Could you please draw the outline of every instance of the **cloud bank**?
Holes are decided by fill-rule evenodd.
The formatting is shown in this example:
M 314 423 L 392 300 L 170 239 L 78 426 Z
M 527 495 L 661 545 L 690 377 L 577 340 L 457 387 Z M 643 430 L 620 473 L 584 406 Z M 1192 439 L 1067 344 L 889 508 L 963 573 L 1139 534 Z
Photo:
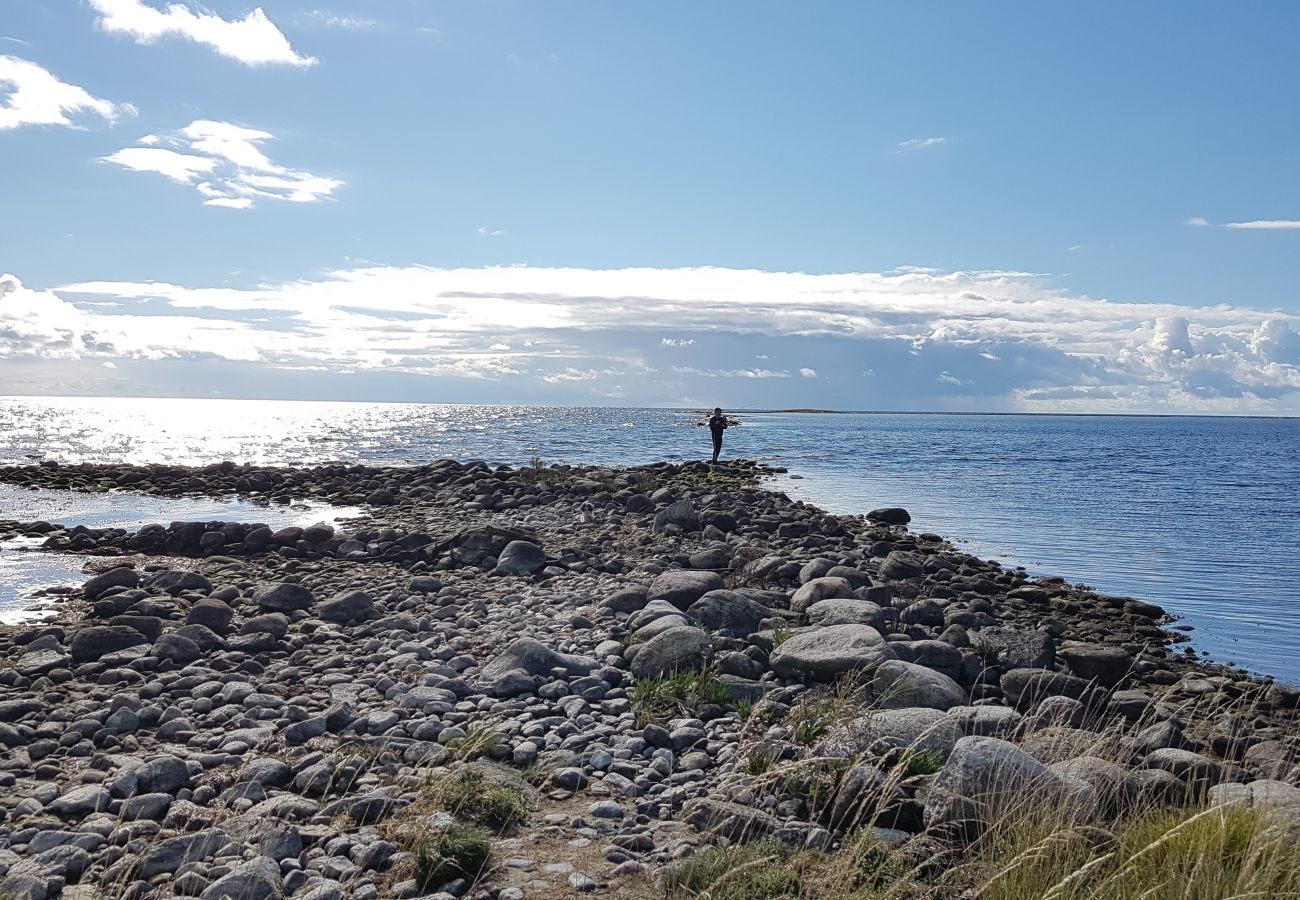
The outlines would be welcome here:
M 257 8 L 241 19 L 228 20 L 210 12 L 197 12 L 184 3 L 170 3 L 161 10 L 139 0 L 89 0 L 91 6 L 99 15 L 97 25 L 107 33 L 127 35 L 140 44 L 152 44 L 164 38 L 180 38 L 210 47 L 219 54 L 249 66 L 280 65 L 306 67 L 316 64 L 314 58 L 297 53 L 281 30 L 272 23 L 261 8 Z
M 310 203 L 329 198 L 344 183 L 338 180 L 284 167 L 272 162 L 259 147 L 274 136 L 269 133 L 219 121 L 200 120 L 173 134 L 144 136 L 135 147 L 125 148 L 101 159 L 134 171 L 156 173 L 180 184 L 192 184 L 208 206 L 247 209 L 260 199 L 280 200 L 299 203 Z
M 9 55 L 0 55 L 0 130 L 8 130 L 27 125 L 46 125 L 75 126 L 73 116 L 82 113 L 93 115 L 113 124 L 122 116 L 135 114 L 134 107 L 97 98 L 81 87 L 64 82 L 36 63 Z
M 629 395 L 640 402 L 670 402 L 724 384 L 752 404 L 775 398 L 845 408 L 933 402 L 939 408 L 1110 411 L 1300 412 L 1300 318 L 1236 306 L 1192 307 L 1167 303 L 1124 303 L 1070 294 L 1029 273 L 904 270 L 880 273 L 813 274 L 710 268 L 600 270 L 522 267 L 455 269 L 374 266 L 330 272 L 322 277 L 250 288 L 203 288 L 160 283 L 86 282 L 37 292 L 6 275 L 0 300 L 0 356 L 157 359 L 210 358 L 337 375 L 372 372 L 501 382 L 500 399 L 517 396 L 521 385 L 547 385 L 593 396 Z

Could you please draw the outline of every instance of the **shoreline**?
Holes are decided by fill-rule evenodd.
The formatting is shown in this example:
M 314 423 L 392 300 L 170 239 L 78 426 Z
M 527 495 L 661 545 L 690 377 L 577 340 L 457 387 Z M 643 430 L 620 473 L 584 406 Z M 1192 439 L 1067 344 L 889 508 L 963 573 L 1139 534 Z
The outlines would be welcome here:
M 267 896 L 427 896 L 446 886 L 476 897 L 548 896 L 553 889 L 630 896 L 718 837 L 768 837 L 821 852 L 847 841 L 844 818 L 790 784 L 765 784 L 750 771 L 756 743 L 773 743 L 780 759 L 815 762 L 862 727 L 874 738 L 843 756 L 883 772 L 900 760 L 878 744 L 941 729 L 940 756 L 951 762 L 971 739 L 1035 748 L 1045 765 L 1099 756 L 1162 795 L 1193 796 L 1210 766 L 1224 786 L 1261 779 L 1300 780 L 1294 745 L 1300 689 L 1181 653 L 1159 607 L 1009 570 L 969 555 L 937 535 L 909 532 L 905 510 L 884 508 L 863 516 L 832 515 L 763 485 L 769 469 L 750 462 L 520 468 L 441 461 L 425 466 L 320 465 L 311 467 L 42 465 L 0 468 L 0 482 L 63 489 L 331 503 L 368 511 L 342 527 L 258 528 L 256 523 L 176 523 L 131 532 L 0 522 L 0 533 L 42 533 L 51 549 L 82 553 L 97 571 L 59 622 L 0 627 L 0 736 L 12 758 L 0 768 L 0 895 L 26 877 L 50 896 L 76 882 L 138 898 L 161 896 L 149 881 L 178 882 L 200 894 L 230 878 L 275 887 Z M 423 788 L 470 772 L 526 799 L 533 812 L 492 839 L 494 866 L 468 885 L 421 880 L 420 853 L 402 834 L 447 831 L 433 818 L 474 819 Z M 947 765 L 873 809 L 872 823 L 902 845 L 934 839 L 953 824 L 940 795 Z M 797 721 L 850 681 L 854 695 L 832 727 L 802 745 Z M 1251 717 L 1224 733 L 1221 716 L 1247 702 Z M 285 846 L 267 847 L 266 830 L 294 833 Z M 1048 732 L 1072 750 L 1064 752 L 1040 743 Z

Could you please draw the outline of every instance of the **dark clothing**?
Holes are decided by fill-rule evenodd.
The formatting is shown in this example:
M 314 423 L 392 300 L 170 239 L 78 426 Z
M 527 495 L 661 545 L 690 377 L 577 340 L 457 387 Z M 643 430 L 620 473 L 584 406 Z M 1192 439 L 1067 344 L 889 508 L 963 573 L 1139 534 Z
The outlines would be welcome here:
M 726 417 L 722 415 L 714 415 L 707 422 L 711 432 L 713 445 L 713 462 L 716 463 L 722 448 L 723 432 L 728 426 Z

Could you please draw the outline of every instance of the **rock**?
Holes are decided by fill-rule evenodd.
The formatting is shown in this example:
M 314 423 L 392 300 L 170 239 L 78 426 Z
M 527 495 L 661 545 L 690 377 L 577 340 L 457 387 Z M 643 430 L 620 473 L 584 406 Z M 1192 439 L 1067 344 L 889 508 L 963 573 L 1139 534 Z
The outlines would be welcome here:
M 278 639 L 286 637 L 289 627 L 289 620 L 283 613 L 269 613 L 264 615 L 255 616 L 246 620 L 240 628 L 240 635 L 266 634 Z
M 1187 750 L 1171 748 L 1162 748 L 1149 753 L 1142 764 L 1147 768 L 1163 770 L 1173 775 L 1197 791 L 1205 791 L 1222 780 L 1223 771 L 1220 764 L 1200 754 Z
M 235 612 L 228 604 L 219 600 L 209 599 L 203 599 L 194 604 L 187 613 L 186 620 L 187 624 L 196 624 L 204 626 L 216 634 L 227 635 Z
M 1081 756 L 1051 764 L 1048 768 L 1058 775 L 1081 779 L 1091 785 L 1111 816 L 1127 811 L 1137 799 L 1138 787 L 1125 768 L 1113 762 L 1093 756 Z
M 872 747 L 937 752 L 947 756 L 963 734 L 956 721 L 949 715 L 937 709 L 925 707 L 915 707 L 871 712 L 832 730 L 816 748 L 817 755 L 850 758 Z
M 1085 680 L 1094 680 L 1105 687 L 1115 687 L 1133 670 L 1134 658 L 1122 648 L 1104 644 L 1082 644 L 1070 643 L 1061 649 L 1060 654 L 1067 662 L 1073 674 Z
M 782 823 L 773 816 L 758 809 L 736 803 L 709 798 L 698 798 L 688 802 L 683 808 L 681 818 L 698 831 L 714 834 L 733 842 L 740 843 L 763 839 L 780 829 Z
M 970 632 L 969 636 L 971 644 L 982 657 L 991 662 L 996 659 L 998 665 L 1008 670 L 1021 668 L 1050 669 L 1055 661 L 1055 645 L 1051 637 L 1045 633 L 1037 631 L 1027 631 L 1002 627 L 993 627 Z
M 772 615 L 769 608 L 735 591 L 723 590 L 712 590 L 689 606 L 686 613 L 704 627 L 727 636 L 741 638 L 759 630 L 762 620 Z
M 959 677 L 963 667 L 963 658 L 961 652 L 948 643 L 936 640 L 918 640 L 914 641 L 891 641 L 890 646 L 899 660 L 932 669 L 952 679 Z
M 1245 752 L 1243 760 L 1245 768 L 1263 779 L 1272 779 L 1283 780 L 1300 765 L 1300 753 L 1281 741 L 1269 740 L 1250 746 Z
M 89 784 L 74 788 L 50 802 L 46 807 L 47 812 L 62 818 L 81 819 L 93 813 L 106 810 L 111 802 L 111 796 L 108 790 L 99 785 Z
M 321 602 L 316 606 L 316 616 L 324 620 L 339 623 L 352 623 L 362 621 L 370 617 L 375 608 L 375 601 L 369 594 L 362 591 L 350 591 Z
M 1293 836 L 1300 830 L 1300 788 L 1280 781 L 1263 779 L 1246 784 L 1219 784 L 1209 789 L 1208 799 L 1212 806 L 1235 805 L 1240 804 L 1260 811 L 1283 826 L 1290 829 Z
M 865 515 L 869 521 L 890 526 L 897 526 L 909 524 L 912 518 L 906 509 L 899 507 L 882 507 L 870 511 Z
M 848 599 L 853 597 L 853 586 L 845 579 L 836 577 L 820 577 L 811 580 L 801 586 L 794 594 L 790 602 L 790 610 L 801 614 L 818 602 L 830 599 Z
M 499 558 L 495 571 L 501 574 L 516 576 L 533 576 L 545 568 L 548 562 L 543 548 L 532 542 L 517 540 L 506 545 Z
M 807 607 L 805 611 L 809 622 L 817 626 L 852 624 L 868 625 L 882 631 L 886 625 L 886 616 L 884 610 L 878 604 L 862 600 L 837 598 L 818 601 Z
M 93 601 L 98 599 L 111 588 L 136 588 L 139 584 L 139 574 L 134 568 L 122 566 L 113 569 L 89 579 L 83 586 L 83 593 L 87 599 Z
M 651 584 L 647 593 L 647 602 L 663 601 L 680 610 L 686 610 L 695 602 L 711 591 L 724 589 L 725 584 L 721 576 L 713 572 L 681 569 L 667 571 L 657 577 Z
M 203 654 L 201 649 L 195 641 L 176 633 L 168 633 L 159 637 L 150 650 L 149 655 L 154 656 L 162 660 L 169 660 L 181 665 L 185 665 L 200 658 Z
M 316 599 L 310 590 L 298 584 L 283 582 L 261 586 L 254 592 L 253 600 L 262 610 L 274 612 L 290 613 L 299 610 L 311 609 Z
M 674 526 L 685 533 L 700 531 L 703 527 L 700 519 L 690 501 L 683 499 L 674 502 L 656 513 L 653 522 L 653 530 L 657 532 L 663 532 L 670 526 Z
M 884 705 L 897 708 L 926 707 L 944 711 L 968 704 L 967 694 L 953 679 L 935 670 L 919 665 L 895 659 L 881 662 L 875 671 L 871 683 L 872 690 L 881 700 Z
M 873 666 L 886 660 L 894 659 L 894 655 L 879 632 L 870 626 L 849 624 L 812 629 L 791 636 L 772 652 L 769 658 L 769 665 L 773 672 L 786 679 L 800 679 L 825 682 L 845 673 Z
M 632 674 L 638 679 L 659 678 L 675 672 L 700 671 L 709 666 L 713 647 L 711 638 L 700 629 L 690 626 L 676 626 L 657 635 L 643 644 L 634 646 L 635 654 L 630 658 Z
M 921 576 L 924 572 L 921 558 L 915 554 L 907 551 L 895 550 L 889 553 L 880 564 L 879 570 L 881 577 L 890 580 L 900 581 Z
M 258 898 L 264 900 L 283 897 L 283 888 L 279 866 L 274 860 L 261 856 L 241 864 L 228 874 L 211 883 L 200 895 L 201 900 L 243 900 L 247 898 Z
M 191 775 L 185 762 L 176 756 L 166 755 L 151 758 L 134 771 L 141 792 L 159 792 L 167 794 L 173 794 L 190 783 Z
M 957 742 L 945 765 L 935 776 L 929 787 L 924 812 L 925 827 L 932 828 L 957 826 L 963 830 L 978 830 L 979 826 L 990 823 L 1025 801 L 1025 797 L 1058 778 L 1037 760 L 1013 744 L 992 737 L 965 737 Z M 1034 802 L 1044 802 L 1049 793 L 1037 796 Z
M 443 582 L 438 578 L 431 576 L 413 576 L 408 583 L 408 590 L 412 593 L 436 594 L 443 589 Z
M 561 654 L 530 638 L 518 638 L 509 645 L 481 671 L 481 677 L 489 680 L 514 670 L 521 670 L 530 675 L 549 677 L 552 669 L 562 669 L 572 676 L 589 676 L 599 665 L 595 659 L 581 656 Z
M 102 656 L 135 646 L 149 643 L 149 638 L 134 629 L 123 626 L 90 626 L 79 630 L 74 634 L 69 645 L 73 661 L 78 663 L 97 660 Z
M 163 570 L 152 575 L 142 584 L 145 589 L 164 592 L 174 596 L 186 591 L 197 591 L 205 593 L 210 593 L 213 587 L 209 579 L 197 572 L 180 570 Z
M 646 605 L 648 598 L 647 589 L 639 587 L 633 587 L 620 590 L 603 600 L 600 605 L 604 607 L 619 613 L 633 613 L 638 611 Z
M 1087 697 L 1090 687 L 1089 682 L 1079 678 L 1045 669 L 1022 668 L 1013 670 L 1004 674 L 1001 679 L 1001 688 L 1009 704 L 1021 710 L 1033 708 L 1045 697 L 1056 696 L 1066 696 L 1075 699 L 1083 699 Z

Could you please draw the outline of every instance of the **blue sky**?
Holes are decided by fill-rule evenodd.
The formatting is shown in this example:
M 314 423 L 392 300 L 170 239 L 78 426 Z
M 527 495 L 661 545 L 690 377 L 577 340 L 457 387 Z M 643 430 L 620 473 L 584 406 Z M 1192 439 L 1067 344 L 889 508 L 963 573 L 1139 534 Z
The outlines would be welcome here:
M 5 0 L 0 47 L 0 392 L 212 395 L 444 401 L 992 410 L 1300 413 L 1300 8 L 1292 3 L 658 3 L 378 0 L 169 3 L 153 0 Z

